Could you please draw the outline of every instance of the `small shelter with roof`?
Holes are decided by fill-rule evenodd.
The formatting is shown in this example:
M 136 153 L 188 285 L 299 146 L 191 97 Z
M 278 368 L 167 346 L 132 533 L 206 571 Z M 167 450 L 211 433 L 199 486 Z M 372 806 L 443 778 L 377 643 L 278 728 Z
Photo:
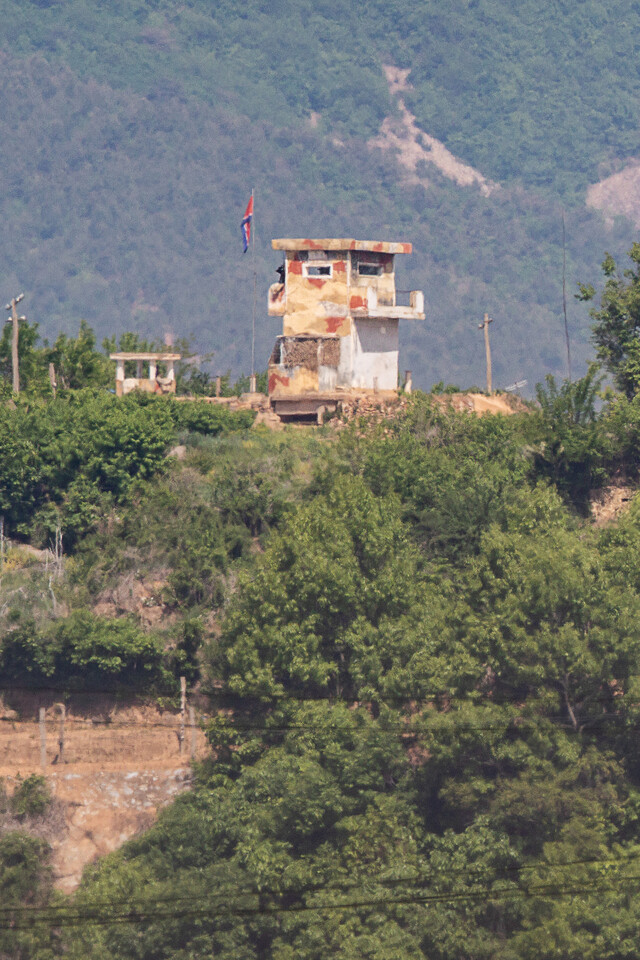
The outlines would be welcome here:
M 131 352 L 119 352 L 110 354 L 110 359 L 116 360 L 116 393 L 119 397 L 135 390 L 159 394 L 175 393 L 176 387 L 174 363 L 181 358 L 181 354 L 175 353 Z M 127 376 L 126 365 L 132 366 L 135 362 L 135 376 Z M 159 373 L 164 367 L 164 374 Z
M 396 392 L 398 385 L 398 328 L 400 319 L 424 320 L 424 297 L 422 291 L 397 291 L 395 283 L 394 256 L 413 252 L 410 243 L 330 238 L 326 239 L 274 239 L 271 247 L 284 252 L 284 265 L 279 270 L 281 281 L 272 285 L 269 291 L 269 316 L 283 316 L 283 332 L 276 340 L 268 367 L 268 389 L 272 407 L 281 416 L 304 416 L 316 414 L 322 408 L 334 409 L 337 402 L 348 393 L 375 393 Z

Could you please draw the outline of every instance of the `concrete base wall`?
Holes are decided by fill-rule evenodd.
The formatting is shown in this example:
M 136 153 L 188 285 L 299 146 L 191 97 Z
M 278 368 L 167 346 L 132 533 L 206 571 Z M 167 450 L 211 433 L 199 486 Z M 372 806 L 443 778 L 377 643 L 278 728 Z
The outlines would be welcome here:
M 167 394 L 176 392 L 176 380 L 139 378 L 126 378 L 123 380 L 116 380 L 116 396 L 122 396 L 134 391 L 158 394 Z

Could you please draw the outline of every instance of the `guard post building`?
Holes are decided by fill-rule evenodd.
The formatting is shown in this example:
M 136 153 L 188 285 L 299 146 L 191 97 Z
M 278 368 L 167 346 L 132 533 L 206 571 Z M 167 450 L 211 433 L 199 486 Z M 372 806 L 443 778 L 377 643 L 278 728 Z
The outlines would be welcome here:
M 277 339 L 269 362 L 268 385 L 271 404 L 278 416 L 296 418 L 318 415 L 326 409 L 335 409 L 340 399 L 351 393 L 395 393 L 398 387 L 398 328 L 400 319 L 425 320 L 423 291 L 397 291 L 395 281 L 394 257 L 413 252 L 410 243 L 331 238 L 327 239 L 274 239 L 271 247 L 284 252 L 284 264 L 280 269 L 281 281 L 272 285 L 269 291 L 269 316 L 283 316 L 283 332 Z

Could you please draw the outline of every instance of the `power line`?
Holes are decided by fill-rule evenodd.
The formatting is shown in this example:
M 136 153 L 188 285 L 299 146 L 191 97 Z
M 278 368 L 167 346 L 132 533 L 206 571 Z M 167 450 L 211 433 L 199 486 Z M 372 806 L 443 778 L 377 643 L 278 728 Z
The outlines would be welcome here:
M 477 890 L 455 891 L 418 895 L 414 894 L 395 898 L 384 897 L 340 903 L 292 904 L 284 906 L 274 905 L 238 906 L 212 912 L 210 901 L 207 906 L 173 911 L 129 910 L 120 914 L 114 913 L 104 916 L 86 911 L 53 916 L 48 908 L 33 908 L 41 912 L 41 917 L 31 916 L 26 924 L 12 919 L 0 920 L 0 928 L 13 931 L 33 929 L 33 925 L 47 925 L 53 928 L 97 925 L 108 926 L 123 923 L 146 923 L 156 920 L 172 920 L 189 918 L 215 920 L 233 917 L 332 912 L 391 906 L 426 905 L 433 903 L 498 902 L 509 900 L 542 899 L 557 899 L 568 896 L 591 895 L 602 892 L 616 892 L 620 883 L 635 885 L 640 882 L 640 875 L 626 875 L 609 881 L 591 882 L 575 882 L 570 885 L 549 883 L 525 887 L 487 887 Z M 257 892 L 249 896 L 263 898 L 266 894 Z
M 578 866 L 615 866 L 620 867 L 636 861 L 640 856 L 640 851 L 623 857 L 609 858 L 584 858 L 565 861 L 561 863 L 537 862 L 502 867 L 495 875 L 495 879 L 505 878 L 505 874 L 521 873 L 525 871 L 566 869 Z M 386 886 L 404 884 L 419 885 L 424 881 L 436 880 L 440 877 L 465 876 L 473 875 L 475 865 L 471 864 L 462 868 L 431 869 L 427 872 L 417 872 L 411 877 L 378 878 L 373 882 Z M 91 904 L 92 909 L 106 908 L 124 904 L 129 905 L 138 902 L 144 905 L 164 903 L 194 903 L 194 897 L 171 897 L 135 898 L 131 896 Z M 210 894 L 205 898 L 195 898 L 196 901 L 207 902 L 231 894 L 252 896 L 278 896 L 284 891 L 266 890 L 258 891 L 254 888 L 235 884 L 223 884 L 218 887 L 219 893 Z M 51 907 L 40 907 L 33 905 L 21 905 L 17 906 L 0 906 L 0 915 L 5 914 L 25 913 L 46 911 L 63 913 L 75 909 L 63 905 Z M 361 886 L 360 882 L 354 883 L 346 882 L 324 883 L 306 886 L 301 892 L 306 893 L 324 890 L 351 890 Z

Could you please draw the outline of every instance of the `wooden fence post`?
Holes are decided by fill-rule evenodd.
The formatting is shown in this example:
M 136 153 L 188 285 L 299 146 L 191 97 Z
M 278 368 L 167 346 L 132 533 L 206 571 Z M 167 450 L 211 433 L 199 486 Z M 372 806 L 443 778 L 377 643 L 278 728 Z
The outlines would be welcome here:
M 179 745 L 180 755 L 182 755 L 185 736 L 185 723 L 186 701 L 186 677 L 180 677 L 181 697 L 181 706 L 180 708 L 181 712 L 179 738 Z
M 197 730 L 195 720 L 195 711 L 193 706 L 189 706 L 189 718 L 191 729 L 191 759 L 195 758 L 197 746 Z
M 39 707 L 39 728 L 40 738 L 41 760 L 41 766 L 43 774 L 46 773 L 46 732 L 45 719 L 46 711 L 44 707 Z
M 61 703 L 57 704 L 60 711 L 59 731 L 58 744 L 59 749 L 58 758 L 59 762 L 64 762 L 64 739 L 65 731 L 66 709 L 64 704 Z

